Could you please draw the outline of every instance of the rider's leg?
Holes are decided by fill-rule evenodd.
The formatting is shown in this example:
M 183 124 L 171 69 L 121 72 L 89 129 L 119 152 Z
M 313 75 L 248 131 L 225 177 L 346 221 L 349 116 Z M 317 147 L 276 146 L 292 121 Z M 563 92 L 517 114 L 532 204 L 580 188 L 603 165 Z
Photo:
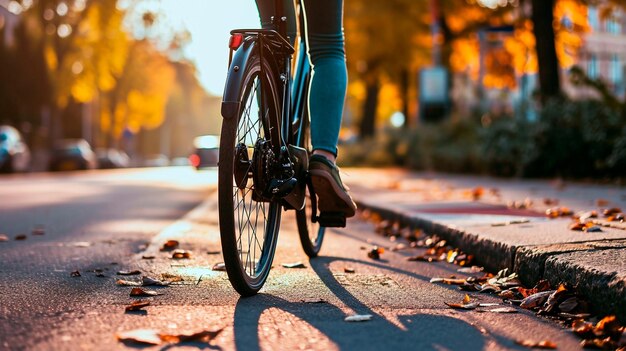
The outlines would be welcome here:
M 311 117 L 311 134 L 313 149 L 329 158 L 333 161 L 337 153 L 337 145 L 342 116 L 347 84 L 347 73 L 345 56 L 343 26 L 343 0 L 303 0 L 306 21 L 307 41 L 311 62 L 314 68 L 314 73 L 310 87 L 309 102 L 309 110 Z
M 304 8 L 307 45 L 314 73 L 311 82 L 309 96 L 309 110 L 311 121 L 311 138 L 314 154 L 310 160 L 309 169 L 314 189 L 319 198 L 318 202 L 322 221 L 325 213 L 341 214 L 346 217 L 354 216 L 356 207 L 340 178 L 339 171 L 335 163 L 337 152 L 337 145 L 347 85 L 347 74 L 344 45 L 343 24 L 343 0 L 303 0 Z

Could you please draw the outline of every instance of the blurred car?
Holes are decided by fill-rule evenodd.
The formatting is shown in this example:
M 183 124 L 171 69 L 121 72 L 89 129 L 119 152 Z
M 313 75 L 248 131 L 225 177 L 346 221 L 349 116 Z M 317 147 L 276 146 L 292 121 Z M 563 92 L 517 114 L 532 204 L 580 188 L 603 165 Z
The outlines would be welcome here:
M 194 152 L 189 156 L 189 160 L 192 166 L 198 169 L 217 166 L 218 162 L 219 148 L 219 137 L 215 135 L 202 135 L 204 136 L 199 136 L 194 139 Z
M 20 172 L 27 171 L 29 167 L 31 158 L 29 149 L 23 140 L 21 135 L 18 130 L 13 127 L 6 125 L 2 125 L 0 128 L 0 172 Z
M 51 154 L 49 165 L 49 171 L 56 171 L 85 170 L 97 168 L 97 160 L 96 155 L 87 141 L 83 139 L 64 139 L 58 141 L 55 145 Z
M 98 168 L 103 169 L 124 168 L 129 167 L 130 163 L 130 159 L 128 155 L 123 151 L 112 148 L 106 149 L 97 149 L 96 153 L 98 164 Z
M 190 166 L 191 164 L 188 158 L 186 157 L 176 157 L 171 160 L 171 166 Z
M 168 166 L 170 165 L 170 161 L 168 157 L 166 155 L 162 154 L 152 154 L 154 155 L 149 155 L 145 157 L 144 164 L 144 166 L 149 167 L 163 167 Z

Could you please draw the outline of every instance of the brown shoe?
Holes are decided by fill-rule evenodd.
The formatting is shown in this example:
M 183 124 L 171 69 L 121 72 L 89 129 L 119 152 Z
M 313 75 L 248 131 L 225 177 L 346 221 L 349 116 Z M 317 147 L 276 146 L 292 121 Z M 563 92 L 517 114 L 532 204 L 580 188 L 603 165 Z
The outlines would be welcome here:
M 343 184 L 340 177 L 338 167 L 325 157 L 320 155 L 314 155 L 310 157 L 309 166 L 309 170 L 314 190 L 318 197 L 318 207 L 320 212 L 340 212 L 344 213 L 346 217 L 354 217 L 357 207 L 348 193 L 348 189 Z

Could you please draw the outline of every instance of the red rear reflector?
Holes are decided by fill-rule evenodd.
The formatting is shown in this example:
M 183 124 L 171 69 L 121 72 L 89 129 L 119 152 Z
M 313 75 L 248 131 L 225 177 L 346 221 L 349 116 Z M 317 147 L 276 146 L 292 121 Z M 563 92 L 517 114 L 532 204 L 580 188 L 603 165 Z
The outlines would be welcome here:
M 200 158 L 197 154 L 193 154 L 189 156 L 189 160 L 192 166 L 194 167 L 198 167 L 200 163 Z
M 233 50 L 235 50 L 242 44 L 243 40 L 243 34 L 238 33 L 236 34 L 232 34 L 229 41 L 229 48 Z

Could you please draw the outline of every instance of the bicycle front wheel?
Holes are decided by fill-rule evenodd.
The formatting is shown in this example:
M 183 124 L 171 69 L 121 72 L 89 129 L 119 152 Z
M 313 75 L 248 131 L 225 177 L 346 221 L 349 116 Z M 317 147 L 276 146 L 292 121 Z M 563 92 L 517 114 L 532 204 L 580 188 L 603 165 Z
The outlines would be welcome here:
M 281 216 L 281 205 L 279 201 L 265 201 L 255 193 L 255 179 L 264 176 L 259 168 L 266 157 L 260 157 L 258 145 L 263 144 L 270 149 L 277 138 L 271 136 L 273 130 L 280 130 L 278 126 L 273 125 L 280 110 L 277 95 L 277 87 L 272 77 L 272 67 L 266 62 L 261 62 L 258 55 L 252 52 L 244 64 L 241 82 L 241 106 L 235 118 L 227 118 L 223 120 L 220 145 L 218 179 L 219 213 L 221 241 L 224 260 L 229 279 L 234 288 L 243 296 L 254 295 L 261 289 L 268 276 L 274 256 Z

